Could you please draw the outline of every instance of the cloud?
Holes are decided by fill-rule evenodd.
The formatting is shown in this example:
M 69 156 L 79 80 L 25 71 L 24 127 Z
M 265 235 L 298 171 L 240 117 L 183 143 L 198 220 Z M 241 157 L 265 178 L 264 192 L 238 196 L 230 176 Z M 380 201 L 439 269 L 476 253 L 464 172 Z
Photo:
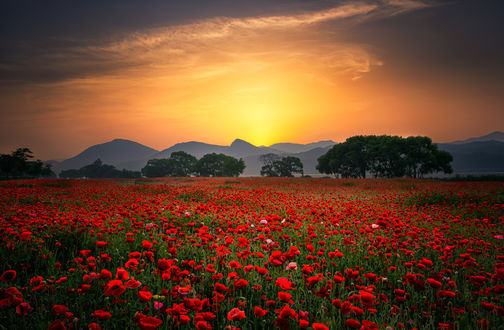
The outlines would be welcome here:
M 61 42 L 46 48 L 40 46 L 34 50 L 28 47 L 0 66 L 4 82 L 53 82 L 90 77 L 126 75 L 170 75 L 204 79 L 236 70 L 256 70 L 271 66 L 293 63 L 316 68 L 325 63 L 328 74 L 346 74 L 351 79 L 358 79 L 381 63 L 365 45 L 339 41 L 340 36 L 335 31 L 338 25 L 344 26 L 349 20 L 360 20 L 395 15 L 405 12 L 424 8 L 433 5 L 422 1 L 406 0 L 387 0 L 383 2 L 355 1 L 317 11 L 283 15 L 237 18 L 229 17 L 219 17 L 197 21 L 193 23 L 140 31 L 105 42 L 87 41 Z

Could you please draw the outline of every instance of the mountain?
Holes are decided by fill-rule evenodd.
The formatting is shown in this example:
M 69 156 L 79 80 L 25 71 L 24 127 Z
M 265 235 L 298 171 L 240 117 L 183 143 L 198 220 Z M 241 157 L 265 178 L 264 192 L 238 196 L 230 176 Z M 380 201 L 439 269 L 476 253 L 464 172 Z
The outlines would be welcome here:
M 113 165 L 120 169 L 139 170 L 143 168 L 150 159 L 159 158 L 169 158 L 174 151 L 184 151 L 198 158 L 210 153 L 221 153 L 245 160 L 246 166 L 243 176 L 259 176 L 262 165 L 259 156 L 269 153 L 274 153 L 283 157 L 290 156 L 299 157 L 304 166 L 304 173 L 310 175 L 320 175 L 316 169 L 317 159 L 328 151 L 336 143 L 332 141 L 321 141 L 307 144 L 281 143 L 274 144 L 268 147 L 264 146 L 259 147 L 241 139 L 234 140 L 229 146 L 210 144 L 194 141 L 178 143 L 166 149 L 159 151 L 133 141 L 117 139 L 109 142 L 93 146 L 88 148 L 76 156 L 61 162 L 53 161 L 45 162 L 53 164 L 53 170 L 57 173 L 66 169 L 76 169 L 89 164 L 100 158 L 103 163 Z M 485 136 L 449 143 L 442 143 L 438 144 L 439 149 L 450 152 L 454 156 L 453 166 L 455 174 L 460 173 L 487 173 L 504 172 L 504 132 L 494 132 Z
M 308 151 L 317 148 L 324 148 L 331 147 L 337 143 L 331 140 L 325 140 L 327 141 L 322 141 L 306 144 L 284 143 L 277 143 L 270 146 L 269 147 L 285 153 L 300 153 Z
M 504 142 L 492 140 L 488 141 L 481 141 L 462 143 L 452 143 L 438 144 L 439 149 L 447 151 L 453 156 L 454 160 L 452 164 L 455 173 L 487 173 L 504 172 Z
M 465 144 L 475 142 L 489 141 L 493 141 L 504 142 L 504 132 L 496 131 L 489 134 L 479 137 L 475 137 L 464 140 L 462 140 L 451 142 L 451 144 Z
M 61 162 L 50 161 L 53 165 L 53 170 L 58 173 L 63 170 L 70 169 L 77 169 L 92 163 L 99 158 L 103 163 L 113 165 L 119 169 L 138 170 L 138 167 L 129 163 L 137 159 L 145 159 L 154 154 L 158 153 L 159 151 L 133 141 L 122 139 L 116 139 L 109 142 L 92 146 L 88 148 L 74 157 L 65 160 Z

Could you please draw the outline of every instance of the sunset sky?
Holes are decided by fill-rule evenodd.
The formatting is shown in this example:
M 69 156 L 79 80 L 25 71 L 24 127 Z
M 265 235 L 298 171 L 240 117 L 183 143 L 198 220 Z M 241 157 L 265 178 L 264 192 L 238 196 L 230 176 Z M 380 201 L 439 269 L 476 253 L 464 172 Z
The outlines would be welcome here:
M 369 1 L 299 0 L 135 1 L 131 0 L 91 1 L 38 1 L 8 0 L 1 3 L 0 20 L 0 153 L 7 153 L 18 147 L 29 147 L 40 160 L 69 158 L 89 146 L 119 138 L 129 139 L 161 150 L 177 143 L 191 140 L 228 145 L 237 137 L 259 146 L 280 142 L 307 143 L 322 140 L 344 141 L 348 137 L 359 134 L 427 135 L 437 142 L 447 142 L 504 130 L 504 33 L 503 6 L 501 1 L 463 0 L 432 1 L 398 0 Z

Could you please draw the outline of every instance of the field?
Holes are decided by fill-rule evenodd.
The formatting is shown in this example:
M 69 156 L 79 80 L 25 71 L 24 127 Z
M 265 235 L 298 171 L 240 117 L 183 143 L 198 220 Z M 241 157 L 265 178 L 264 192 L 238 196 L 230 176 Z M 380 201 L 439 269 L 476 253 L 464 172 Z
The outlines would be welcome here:
M 0 329 L 126 329 L 130 328 L 265 329 L 277 328 L 340 329 L 504 329 L 504 184 L 496 182 L 455 182 L 404 179 L 374 180 L 231 178 L 175 178 L 151 180 L 47 180 L 0 182 Z

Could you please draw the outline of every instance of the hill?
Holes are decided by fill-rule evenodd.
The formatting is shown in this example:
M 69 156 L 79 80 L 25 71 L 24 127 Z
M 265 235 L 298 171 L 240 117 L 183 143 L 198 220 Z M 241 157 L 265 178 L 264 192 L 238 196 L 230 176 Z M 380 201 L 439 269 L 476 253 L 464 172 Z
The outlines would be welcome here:
M 236 139 L 228 146 L 211 144 L 194 141 L 178 143 L 161 151 L 156 150 L 136 142 L 122 139 L 116 139 L 109 142 L 92 146 L 80 153 L 76 156 L 61 162 L 49 161 L 57 173 L 65 169 L 76 169 L 93 162 L 99 157 L 103 163 L 114 165 L 119 169 L 138 170 L 144 167 L 149 159 L 160 158 L 169 158 L 172 152 L 183 151 L 199 158 L 208 153 L 221 153 L 238 158 L 243 158 L 246 164 L 244 176 L 259 176 L 261 167 L 260 156 L 269 153 L 274 153 L 280 156 L 292 156 L 300 158 L 304 166 L 305 175 L 320 175 L 316 170 L 317 159 L 328 151 L 336 143 L 330 140 L 305 144 L 287 143 L 279 143 L 268 146 L 256 146 L 242 139 Z M 487 135 L 449 143 L 438 143 L 440 149 L 450 152 L 454 158 L 453 165 L 455 174 L 460 173 L 487 173 L 504 172 L 504 132 L 494 132 Z
M 102 163 L 113 165 L 119 169 L 138 170 L 137 164 L 131 164 L 133 160 L 140 159 L 145 159 L 159 151 L 154 149 L 133 141 L 122 139 L 114 139 L 112 141 L 92 146 L 86 149 L 77 155 L 61 162 L 51 161 L 54 171 L 58 173 L 63 170 L 70 169 L 77 169 L 92 163 L 97 159 L 101 159 Z

